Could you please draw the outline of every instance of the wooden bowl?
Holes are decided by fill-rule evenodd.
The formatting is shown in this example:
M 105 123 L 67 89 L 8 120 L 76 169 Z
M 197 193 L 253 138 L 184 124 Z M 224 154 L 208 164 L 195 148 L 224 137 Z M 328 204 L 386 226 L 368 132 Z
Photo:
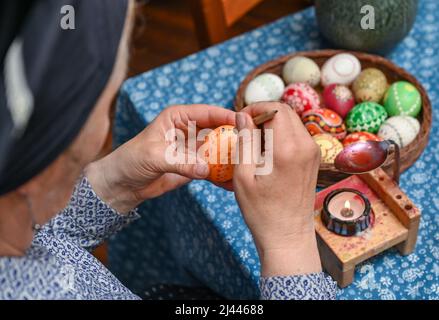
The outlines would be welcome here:
M 287 55 L 259 66 L 249 73 L 242 82 L 238 90 L 235 100 L 235 109 L 238 111 L 245 106 L 245 90 L 250 81 L 262 73 L 273 73 L 281 76 L 283 67 L 286 62 L 293 57 L 298 56 L 304 56 L 313 59 L 320 67 L 330 58 L 335 55 L 343 52 L 352 54 L 360 60 L 363 69 L 371 67 L 379 69 L 386 75 L 387 79 L 390 84 L 397 81 L 404 80 L 413 84 L 420 92 L 422 99 L 422 109 L 417 118 L 420 122 L 421 126 L 420 132 L 413 142 L 401 149 L 400 159 L 401 163 L 401 173 L 408 168 L 418 159 L 427 145 L 432 122 L 432 107 L 426 91 L 417 79 L 406 71 L 385 58 L 375 55 L 358 52 L 353 52 L 341 50 L 319 50 L 317 51 L 311 51 L 297 52 L 293 54 Z M 328 186 L 347 177 L 347 175 L 337 170 L 333 164 L 321 164 L 319 173 L 318 186 Z M 392 155 L 383 167 L 387 173 L 391 174 L 393 159 Z M 318 86 L 317 91 L 323 91 Z

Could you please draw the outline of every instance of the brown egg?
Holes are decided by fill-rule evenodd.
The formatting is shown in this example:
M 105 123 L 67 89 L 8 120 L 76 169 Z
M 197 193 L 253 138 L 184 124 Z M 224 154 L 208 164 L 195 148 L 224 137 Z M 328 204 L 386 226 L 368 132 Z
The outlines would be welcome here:
M 377 103 L 381 101 L 388 87 L 387 79 L 383 72 L 375 68 L 369 68 L 364 70 L 363 70 L 354 82 L 352 87 L 357 103 L 368 101 L 377 102 Z

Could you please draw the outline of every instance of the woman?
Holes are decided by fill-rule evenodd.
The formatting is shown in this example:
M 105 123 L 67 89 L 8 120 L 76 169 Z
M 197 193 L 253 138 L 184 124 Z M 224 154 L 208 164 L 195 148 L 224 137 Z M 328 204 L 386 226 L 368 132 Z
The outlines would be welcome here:
M 268 110 L 279 109 L 275 119 L 265 124 L 265 128 L 274 130 L 273 158 L 275 167 L 270 175 L 255 176 L 256 164 L 239 164 L 235 166 L 233 187 L 242 212 L 255 240 L 261 262 L 261 297 L 265 299 L 326 299 L 335 297 L 335 286 L 332 280 L 322 273 L 313 224 L 313 206 L 319 159 L 319 151 L 295 114 L 288 106 L 276 103 L 262 103 L 250 106 L 238 113 L 214 106 L 201 105 L 169 107 L 137 136 L 103 159 L 93 162 L 102 147 L 109 128 L 108 110 L 124 78 L 127 66 L 127 44 L 132 22 L 132 4 L 124 1 L 72 1 L 76 16 L 75 31 L 64 30 L 58 26 L 60 1 L 38 1 L 28 9 L 20 28 L 9 28 L 14 35 L 2 38 L 2 44 L 7 50 L 2 67 L 4 71 L 0 89 L 0 127 L 2 134 L 0 138 L 0 299 L 134 299 L 138 298 L 119 282 L 89 251 L 130 222 L 138 218 L 135 208 L 142 202 L 176 188 L 190 181 L 207 177 L 210 168 L 199 158 L 195 164 L 168 164 L 164 153 L 169 145 L 164 134 L 172 129 L 185 129 L 189 121 L 196 121 L 198 128 L 212 128 L 226 124 L 236 125 L 238 130 L 254 128 L 252 117 Z M 239 146 L 242 150 L 253 141 L 240 139 Z M 16 12 L 8 15 L 16 18 Z

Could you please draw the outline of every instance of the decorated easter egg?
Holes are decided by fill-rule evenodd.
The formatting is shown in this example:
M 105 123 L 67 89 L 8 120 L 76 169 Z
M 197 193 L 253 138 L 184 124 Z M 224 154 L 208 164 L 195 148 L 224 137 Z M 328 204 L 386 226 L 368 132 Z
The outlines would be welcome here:
M 384 98 L 384 106 L 386 110 L 390 116 L 401 115 L 406 115 L 416 117 L 420 112 L 422 103 L 420 94 L 416 87 L 410 83 L 405 81 L 400 81 L 393 83 L 387 91 Z
M 314 141 L 316 142 L 320 149 L 321 153 L 321 163 L 326 163 L 330 164 L 333 163 L 337 155 L 343 150 L 343 146 L 339 140 L 332 136 L 328 134 L 318 134 L 313 136 Z
M 313 87 L 319 85 L 321 75 L 319 66 L 311 59 L 302 56 L 294 57 L 287 61 L 283 68 L 283 77 L 284 81 L 288 84 L 300 82 L 306 83 Z
M 208 163 L 210 171 L 209 175 L 207 179 L 214 182 L 225 182 L 231 180 L 233 177 L 233 170 L 234 168 L 232 160 L 236 154 L 237 133 L 235 127 L 229 125 L 225 125 L 217 128 L 209 133 L 205 138 L 203 147 L 204 149 L 204 160 Z
M 346 53 L 341 53 L 332 57 L 325 62 L 321 70 L 321 82 L 323 86 L 326 86 L 333 83 L 346 85 L 350 85 L 361 72 L 361 66 L 360 62 L 354 55 Z
M 408 116 L 394 116 L 387 119 L 381 126 L 378 133 L 379 137 L 385 140 L 392 140 L 396 142 L 400 147 L 404 147 L 414 141 L 420 130 L 420 125 L 419 121 L 415 118 Z
M 383 140 L 374 134 L 367 132 L 355 132 L 347 135 L 343 141 L 343 146 L 347 146 L 347 145 L 361 141 L 381 141 Z
M 337 139 L 342 140 L 346 135 L 346 128 L 342 118 L 335 112 L 329 109 L 326 108 L 322 109 L 310 110 L 303 113 L 302 117 L 302 121 L 310 134 L 313 135 L 324 133 L 331 135 Z
M 375 68 L 368 68 L 363 70 L 360 74 L 355 80 L 352 87 L 357 102 L 362 102 L 366 101 L 379 102 L 381 101 L 388 87 L 388 83 L 385 74 L 381 71 Z
M 246 88 L 245 93 L 245 101 L 247 105 L 258 102 L 265 101 L 279 101 L 284 91 L 285 87 L 282 79 L 278 76 L 274 74 L 269 73 L 265 73 L 258 76 L 251 80 Z
M 312 109 L 316 109 L 320 108 L 320 98 L 318 94 L 311 86 L 306 83 L 294 83 L 287 86 L 282 96 L 282 101 L 288 104 L 295 109 L 296 112 L 300 115 L 304 112 Z
M 386 119 L 388 115 L 384 107 L 377 103 L 373 102 L 364 102 L 355 106 L 348 114 L 346 120 L 346 125 L 349 132 L 354 132 L 365 131 L 373 133 L 377 133 L 381 125 Z
M 353 95 L 351 91 L 347 86 L 335 84 L 331 84 L 324 88 L 323 97 L 325 107 L 331 109 L 339 114 L 344 119 L 348 113 L 355 105 L 355 101 Z

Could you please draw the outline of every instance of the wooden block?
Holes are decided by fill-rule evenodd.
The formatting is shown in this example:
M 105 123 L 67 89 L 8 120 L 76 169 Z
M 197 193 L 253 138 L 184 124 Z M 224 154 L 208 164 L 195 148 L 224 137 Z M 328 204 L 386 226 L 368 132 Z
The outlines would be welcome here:
M 407 255 L 413 252 L 414 249 L 416 245 L 417 236 L 420 222 L 420 218 L 413 221 L 409 227 L 409 233 L 406 241 L 405 241 L 401 243 L 396 246 L 399 251 L 402 255 Z
M 401 254 L 405 255 L 409 254 L 414 250 L 418 232 L 421 212 L 408 197 L 404 194 L 396 183 L 381 169 L 376 169 L 376 170 L 364 175 L 358 176 L 362 179 L 378 194 L 382 195 L 382 198 L 401 222 L 408 230 L 407 240 L 397 245 L 397 247 Z
M 381 199 L 385 202 L 406 228 L 409 228 L 413 221 L 414 220 L 419 220 L 420 216 L 420 212 L 413 203 L 402 191 L 396 183 L 381 169 L 377 169 L 369 173 L 357 176 L 359 177 L 368 184 L 368 185 L 375 193 L 379 194 Z
M 413 251 L 416 241 L 420 218 L 420 211 L 383 170 L 379 169 L 372 172 L 358 176 L 352 176 L 322 191 L 317 194 L 315 208 L 316 212 L 315 221 L 319 250 L 323 267 L 337 282 L 340 287 L 345 287 L 353 281 L 355 266 L 364 261 L 394 246 L 404 255 Z M 339 188 L 352 188 L 360 191 L 369 199 L 374 215 L 374 221 L 372 226 L 360 234 L 350 237 L 340 236 L 328 230 L 321 220 L 320 213 L 325 196 L 332 191 Z
M 346 270 L 341 262 L 321 237 L 317 233 L 317 241 L 321 260 L 323 269 L 332 276 L 333 279 L 337 282 L 339 286 L 343 288 L 352 283 L 354 275 L 355 267 L 354 266 Z

